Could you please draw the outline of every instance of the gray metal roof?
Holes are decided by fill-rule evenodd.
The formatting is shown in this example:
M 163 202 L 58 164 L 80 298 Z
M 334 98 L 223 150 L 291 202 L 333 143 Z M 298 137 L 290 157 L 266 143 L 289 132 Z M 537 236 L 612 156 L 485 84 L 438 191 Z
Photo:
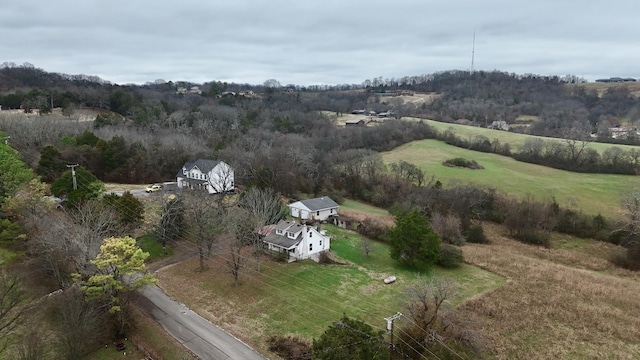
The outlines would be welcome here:
M 326 209 L 335 208 L 340 207 L 337 203 L 327 196 L 317 198 L 304 200 L 300 201 L 311 211 L 318 211 Z

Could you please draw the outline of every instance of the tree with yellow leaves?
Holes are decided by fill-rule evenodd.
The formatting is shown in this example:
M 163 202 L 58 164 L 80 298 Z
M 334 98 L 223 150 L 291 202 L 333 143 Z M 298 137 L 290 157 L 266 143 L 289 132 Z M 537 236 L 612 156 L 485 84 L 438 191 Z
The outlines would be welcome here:
M 156 281 L 151 274 L 146 274 L 145 260 L 150 256 L 137 246 L 135 239 L 127 236 L 121 238 L 115 237 L 105 239 L 96 258 L 90 262 L 97 267 L 97 273 L 89 278 L 82 288 L 87 298 L 103 301 L 109 312 L 115 315 L 116 335 L 123 336 L 128 318 L 127 313 L 129 301 L 134 291 L 148 284 L 154 284 Z

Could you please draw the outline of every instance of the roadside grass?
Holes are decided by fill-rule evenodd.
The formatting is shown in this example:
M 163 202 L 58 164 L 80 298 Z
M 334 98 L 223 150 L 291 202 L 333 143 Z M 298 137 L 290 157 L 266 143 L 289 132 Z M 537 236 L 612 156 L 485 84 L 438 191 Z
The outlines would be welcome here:
M 143 235 L 136 238 L 137 245 L 144 251 L 150 254 L 148 261 L 153 261 L 165 258 L 170 256 L 174 254 L 173 248 L 167 246 L 165 255 L 162 245 L 157 241 L 155 234 L 151 233 L 148 233 Z
M 593 244 L 603 252 L 615 250 L 615 246 L 594 241 L 568 239 L 554 235 L 552 241 L 553 249 L 546 249 L 521 243 L 505 237 L 506 229 L 493 224 L 487 224 L 484 231 L 491 240 L 491 245 L 466 244 L 463 248 L 466 261 L 505 276 L 508 280 L 503 286 L 462 303 L 458 308 L 462 316 L 482 329 L 496 359 L 546 359 L 551 358 L 574 359 L 594 359 L 598 358 L 633 359 L 640 358 L 640 319 L 636 315 L 640 310 L 640 299 L 637 295 L 640 290 L 640 274 L 613 267 L 609 262 L 600 257 L 594 257 L 589 250 Z
M 241 285 L 235 288 L 225 265 L 226 253 L 208 260 L 209 271 L 196 272 L 197 258 L 170 267 L 156 273 L 161 286 L 180 301 L 191 307 L 200 314 L 247 342 L 263 354 L 268 352 L 265 340 L 269 335 L 295 333 L 309 339 L 319 337 L 331 323 L 340 318 L 343 314 L 363 320 L 378 330 L 384 330 L 386 324 L 383 319 L 397 311 L 403 311 L 403 292 L 406 287 L 431 276 L 444 276 L 460 282 L 462 298 L 454 299 L 455 303 L 482 292 L 494 289 L 504 283 L 504 277 L 468 265 L 456 270 L 435 269 L 428 274 L 422 274 L 397 266 L 389 256 L 388 245 L 372 242 L 374 251 L 370 257 L 365 257 L 359 248 L 360 235 L 334 226 L 326 226 L 327 233 L 332 236 L 332 252 L 349 264 L 322 265 L 309 261 L 284 264 L 264 258 L 259 275 L 249 253 L 240 276 Z M 387 285 L 382 280 L 390 275 L 398 276 L 395 283 Z
M 115 343 L 108 344 L 93 352 L 83 359 L 89 360 L 144 359 L 149 355 L 154 359 L 195 359 L 195 357 L 182 345 L 172 337 L 157 323 L 144 314 L 138 309 L 134 307 L 132 311 L 132 316 L 135 322 L 136 327 L 134 336 L 125 340 L 126 351 L 119 351 L 115 349 Z
M 562 142 L 562 139 L 530 135 L 511 132 L 465 125 L 441 122 L 432 120 L 426 120 L 415 118 L 407 118 L 405 119 L 417 121 L 421 120 L 441 133 L 450 130 L 460 138 L 467 140 L 472 140 L 477 136 L 483 136 L 489 139 L 490 142 L 497 138 L 501 144 L 509 143 L 512 152 L 519 152 L 527 138 L 537 138 L 546 141 L 553 141 Z M 609 148 L 616 147 L 626 151 L 633 149 L 640 150 L 639 146 L 612 144 L 594 142 L 590 142 L 586 148 L 591 148 L 597 151 L 601 154 Z
M 138 351 L 135 347 L 130 340 L 124 340 L 124 342 L 126 349 L 123 351 L 116 350 L 115 343 L 106 345 L 84 357 L 83 359 L 88 360 L 104 360 L 127 359 L 144 359 L 144 354 Z
M 463 149 L 435 140 L 422 140 L 403 145 L 389 152 L 382 153 L 383 160 L 387 163 L 393 163 L 402 160 L 412 163 L 421 168 L 428 177 L 434 176 L 445 185 L 455 182 L 466 182 L 494 188 L 511 196 L 522 197 L 529 194 L 540 200 L 550 200 L 553 196 L 562 207 L 576 207 L 589 214 L 616 214 L 620 207 L 620 197 L 638 185 L 637 176 L 625 175 L 593 174 L 575 173 L 517 161 L 509 157 Z M 478 162 L 485 169 L 475 170 L 445 167 L 442 162 L 453 157 L 460 157 Z

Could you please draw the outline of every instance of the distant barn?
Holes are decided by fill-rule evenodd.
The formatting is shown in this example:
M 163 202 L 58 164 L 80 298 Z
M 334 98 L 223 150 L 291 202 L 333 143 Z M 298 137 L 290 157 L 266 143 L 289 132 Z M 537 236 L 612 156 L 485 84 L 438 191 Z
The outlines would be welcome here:
M 357 120 L 353 119 L 355 120 L 348 120 L 345 122 L 345 126 L 365 126 L 365 121 L 362 119 Z

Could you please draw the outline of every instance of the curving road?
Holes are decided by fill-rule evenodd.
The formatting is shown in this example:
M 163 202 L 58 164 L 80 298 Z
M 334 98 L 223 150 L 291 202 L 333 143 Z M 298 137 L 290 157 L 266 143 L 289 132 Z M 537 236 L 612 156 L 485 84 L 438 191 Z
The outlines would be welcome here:
M 163 290 L 154 285 L 148 285 L 138 291 L 141 296 L 138 301 L 148 314 L 161 324 L 165 330 L 187 348 L 201 359 L 206 360 L 266 360 L 247 345 L 211 323 L 183 305 L 170 298 Z

